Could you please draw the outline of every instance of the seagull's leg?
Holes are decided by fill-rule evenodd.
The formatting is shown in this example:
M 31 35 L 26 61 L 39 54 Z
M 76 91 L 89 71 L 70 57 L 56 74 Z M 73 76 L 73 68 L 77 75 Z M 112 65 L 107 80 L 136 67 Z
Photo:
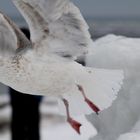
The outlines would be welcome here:
M 81 124 L 73 119 L 74 118 L 71 118 L 69 111 L 69 104 L 67 100 L 63 98 L 64 99 L 62 99 L 66 108 L 67 117 L 67 121 L 72 127 L 73 128 L 75 129 L 78 134 L 80 134 L 80 130 Z
M 91 101 L 87 98 L 85 93 L 83 87 L 79 85 L 77 85 L 77 86 L 79 90 L 82 94 L 85 100 L 85 101 L 94 112 L 96 112 L 97 116 L 99 113 L 100 109 Z

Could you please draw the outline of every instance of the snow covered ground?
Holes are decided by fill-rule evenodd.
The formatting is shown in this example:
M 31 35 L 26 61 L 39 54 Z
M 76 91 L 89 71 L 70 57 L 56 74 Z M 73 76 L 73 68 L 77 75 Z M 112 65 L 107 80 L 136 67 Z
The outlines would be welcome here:
M 101 112 L 99 116 L 93 114 L 87 117 L 89 121 L 87 121 L 85 117 L 81 116 L 77 119 L 84 123 L 82 130 L 84 132 L 82 136 L 78 136 L 65 121 L 65 118 L 58 116 L 57 113 L 56 105 L 47 108 L 44 102 L 40 109 L 42 113 L 41 129 L 40 131 L 42 140 L 60 140 L 64 139 L 69 140 L 89 140 L 87 139 L 94 140 L 140 140 L 140 101 L 139 103 L 140 97 L 140 66 L 140 39 L 127 38 L 120 36 L 109 35 L 95 41 L 93 48 L 93 54 L 87 57 L 87 65 L 99 68 L 118 69 L 123 69 L 125 76 L 123 88 L 121 90 L 117 99 L 110 108 Z M 10 108 L 7 104 L 7 109 L 3 110 L 0 110 L 0 120 L 10 122 Z M 0 140 L 10 140 L 10 132 L 7 128 L 0 131 Z M 0 102 L 4 101 L 5 98 L 5 102 L 8 102 L 8 98 L 3 97 L 1 95 Z M 91 121 L 94 127 L 88 122 Z M 52 120 L 48 118 L 51 115 Z M 50 115 L 46 116 L 48 113 Z M 55 122 L 55 127 L 54 125 Z
M 115 139 L 122 140 L 134 140 L 133 136 L 136 137 L 136 134 L 139 139 L 140 139 L 139 135 L 140 127 L 139 123 L 140 119 L 140 101 L 139 103 L 140 95 L 140 48 L 139 43 L 140 45 L 140 39 L 128 38 L 127 38 L 120 36 L 110 35 L 108 35 L 102 38 L 101 38 L 94 42 L 93 51 L 93 55 L 89 56 L 87 60 L 88 64 L 88 66 L 92 66 L 100 68 L 104 68 L 123 69 L 125 77 L 124 82 L 123 88 L 121 90 L 117 99 L 114 103 L 113 106 L 106 110 L 102 112 L 99 116 L 99 117 L 92 115 L 89 118 L 92 122 L 96 128 L 98 133 L 96 137 L 94 137 L 94 140 L 117 140 Z M 137 130 L 133 130 L 135 126 L 136 127 L 137 125 Z M 133 133 L 132 136 L 131 138 L 131 133 Z M 123 133 L 127 133 L 126 135 Z

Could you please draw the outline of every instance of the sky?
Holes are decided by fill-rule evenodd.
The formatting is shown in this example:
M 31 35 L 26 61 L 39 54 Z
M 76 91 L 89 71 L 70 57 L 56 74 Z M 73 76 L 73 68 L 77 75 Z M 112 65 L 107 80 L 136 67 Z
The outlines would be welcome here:
M 73 0 L 75 4 L 79 7 L 84 16 L 89 17 L 140 17 L 140 0 Z M 19 18 L 19 15 L 12 3 L 12 0 L 1 0 L 0 3 L 0 10 L 6 12 L 8 15 L 13 16 L 18 16 Z

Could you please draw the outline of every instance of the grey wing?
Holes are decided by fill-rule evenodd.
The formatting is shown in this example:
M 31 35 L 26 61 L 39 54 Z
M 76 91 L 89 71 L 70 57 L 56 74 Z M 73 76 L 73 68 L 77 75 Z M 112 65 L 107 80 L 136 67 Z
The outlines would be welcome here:
M 20 30 L 7 16 L 0 12 L 0 56 L 10 56 L 15 54 L 18 48 L 22 48 L 27 47 L 30 42 L 24 35 Z
M 42 41 L 47 40 L 47 42 L 51 42 L 48 46 L 46 50 L 55 53 L 59 54 L 63 56 L 78 56 L 86 53 L 91 42 L 91 38 L 88 29 L 89 28 L 82 15 L 81 14 L 79 9 L 69 0 L 40 0 L 38 3 L 38 0 L 13 0 L 13 1 L 25 18 L 29 26 L 31 33 L 31 38 L 32 42 L 36 43 Z

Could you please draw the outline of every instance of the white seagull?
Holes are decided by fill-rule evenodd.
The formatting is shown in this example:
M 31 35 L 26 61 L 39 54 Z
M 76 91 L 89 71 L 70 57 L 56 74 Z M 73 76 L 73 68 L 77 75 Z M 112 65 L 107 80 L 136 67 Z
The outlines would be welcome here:
M 68 123 L 79 133 L 81 124 L 75 120 L 74 120 L 72 116 L 83 114 L 89 114 L 93 112 L 98 113 L 104 109 L 110 107 L 118 92 L 120 90 L 123 78 L 123 72 L 120 70 L 115 70 L 97 69 L 83 66 L 75 61 L 80 56 L 85 56 L 93 43 L 90 34 L 88 30 L 88 26 L 77 7 L 69 0 L 12 0 L 28 23 L 31 34 L 31 42 L 26 38 L 20 30 L 7 16 L 0 12 L 0 81 L 18 91 L 28 94 L 41 95 L 57 97 L 61 115 L 62 114 L 66 114 Z

